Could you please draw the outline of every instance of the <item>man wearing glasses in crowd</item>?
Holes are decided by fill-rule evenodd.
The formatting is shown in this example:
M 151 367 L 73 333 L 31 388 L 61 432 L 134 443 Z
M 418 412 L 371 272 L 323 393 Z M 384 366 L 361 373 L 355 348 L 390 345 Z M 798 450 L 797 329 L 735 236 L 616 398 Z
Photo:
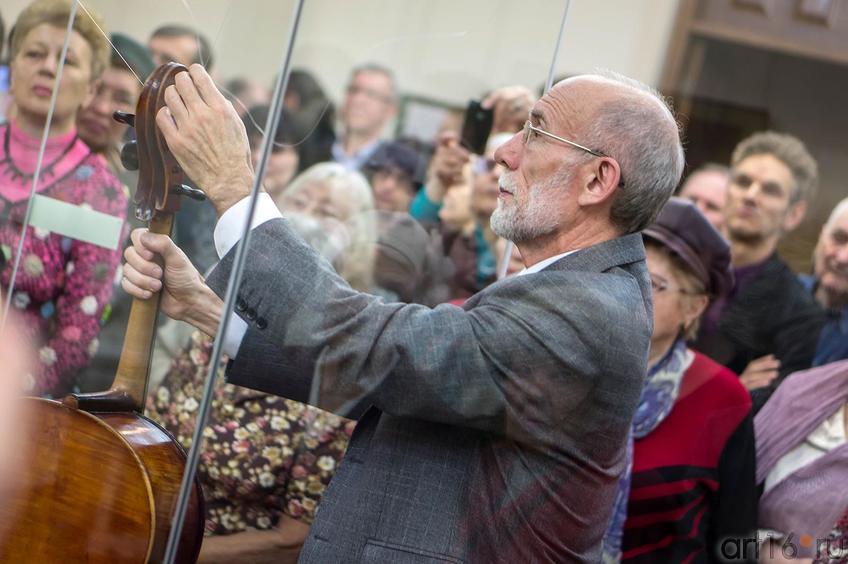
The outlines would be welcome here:
M 268 197 L 261 194 L 231 328 L 224 337 L 231 360 L 228 380 L 344 413 L 356 406 L 371 406 L 361 416 L 344 461 L 324 497 L 301 556 L 303 562 L 463 562 L 598 561 L 619 478 L 625 467 L 625 444 L 646 371 L 652 317 L 651 290 L 640 231 L 653 220 L 678 183 L 684 164 L 677 122 L 660 95 L 625 77 L 588 75 L 561 81 L 534 105 L 530 124 L 499 148 L 494 157 L 504 168 L 492 229 L 517 244 L 527 267 L 522 273 L 489 286 L 459 307 L 403 305 L 353 291 L 296 236 Z M 253 181 L 242 123 L 201 67 L 193 66 L 165 95 L 168 106 L 156 119 L 169 145 L 188 174 L 202 187 L 217 208 L 216 244 L 223 260 L 205 282 L 168 238 L 136 230 L 128 253 L 123 288 L 143 300 L 163 288 L 162 270 L 153 260 L 155 253 L 164 256 L 163 310 L 213 335 L 218 330 L 225 287 Z M 202 139 L 219 140 L 201 151 Z
M 332 159 L 352 170 L 360 170 L 382 145 L 381 138 L 387 125 L 397 114 L 397 94 L 393 74 L 389 69 L 376 64 L 370 63 L 355 68 L 352 72 L 341 110 L 342 130 L 341 135 L 332 146 Z

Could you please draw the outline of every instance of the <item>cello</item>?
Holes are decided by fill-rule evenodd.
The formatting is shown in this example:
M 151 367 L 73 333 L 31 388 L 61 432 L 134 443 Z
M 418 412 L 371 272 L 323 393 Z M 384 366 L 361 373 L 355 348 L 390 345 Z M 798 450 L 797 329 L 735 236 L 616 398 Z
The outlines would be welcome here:
M 112 387 L 105 392 L 67 395 L 61 402 L 38 398 L 23 398 L 32 423 L 24 429 L 26 448 L 20 450 L 16 466 L 20 471 L 17 486 L 0 507 L 0 562 L 58 562 L 62 561 L 140 563 L 162 561 L 186 459 L 185 450 L 167 431 L 143 415 L 151 353 L 155 333 L 160 294 L 154 300 L 133 300 L 120 360 Z M 164 89 L 173 84 L 175 75 L 188 69 L 174 62 L 157 67 L 145 83 L 134 114 L 116 112 L 114 118 L 136 128 L 136 140 L 125 145 L 120 154 L 125 167 L 139 170 L 138 186 L 134 199 L 136 217 L 149 223 L 150 232 L 170 235 L 174 214 L 179 208 L 180 196 L 203 199 L 203 192 L 184 184 L 185 176 L 155 124 L 156 113 L 164 106 Z M 203 497 L 196 477 L 177 554 L 177 562 L 195 563 L 202 543 L 204 519 Z

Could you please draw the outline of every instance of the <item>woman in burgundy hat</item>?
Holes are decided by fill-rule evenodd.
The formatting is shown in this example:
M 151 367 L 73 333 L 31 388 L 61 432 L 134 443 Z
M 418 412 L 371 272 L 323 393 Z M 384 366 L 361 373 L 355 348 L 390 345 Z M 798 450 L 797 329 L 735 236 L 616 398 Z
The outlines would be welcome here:
M 719 561 L 719 542 L 727 537 L 749 537 L 756 526 L 756 505 L 754 440 L 750 397 L 733 372 L 687 347 L 687 341 L 695 335 L 699 319 L 710 300 L 727 292 L 733 285 L 728 244 L 696 208 L 689 203 L 673 197 L 653 224 L 644 231 L 648 269 L 653 290 L 654 325 L 648 362 L 649 370 L 633 423 L 630 471 L 622 477 L 618 500 L 605 543 L 605 559 L 638 562 Z

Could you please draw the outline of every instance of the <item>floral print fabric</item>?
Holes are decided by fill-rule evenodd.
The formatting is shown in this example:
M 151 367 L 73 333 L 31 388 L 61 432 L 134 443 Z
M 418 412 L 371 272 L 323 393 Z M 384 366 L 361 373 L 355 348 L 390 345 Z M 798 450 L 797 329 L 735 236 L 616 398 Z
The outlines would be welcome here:
M 22 319 L 27 339 L 35 346 L 37 365 L 32 374 L 26 375 L 27 394 L 59 397 L 71 391 L 78 391 L 77 373 L 88 364 L 98 346 L 97 337 L 104 308 L 109 302 L 121 256 L 121 249 L 109 249 L 28 226 L 12 295 L 12 305 Z M 94 154 L 72 132 L 64 137 L 49 140 L 44 159 L 53 164 L 43 171 L 37 192 L 42 195 L 125 219 L 128 196 L 120 182 L 109 170 L 104 159 Z M 27 206 L 30 187 L 38 140 L 29 139 L 10 123 L 0 126 L 0 138 L 5 141 L 0 152 L 0 254 L 0 282 L 4 291 L 10 289 L 14 259 L 19 243 Z
M 205 444 L 198 470 L 198 476 L 203 488 L 207 512 L 206 534 L 224 534 L 253 529 L 268 529 L 274 526 L 282 513 L 311 524 L 321 497 L 342 458 L 355 423 L 301 403 L 224 383 L 223 365 L 219 370 L 208 425 L 204 430 Z M 176 358 L 169 373 L 149 399 L 148 406 L 152 417 L 160 422 L 188 449 L 190 444 L 212 347 L 212 340 L 195 331 L 189 348 Z
M 844 564 L 848 563 L 848 512 L 847 510 L 820 548 L 820 552 L 814 561 L 814 564 Z

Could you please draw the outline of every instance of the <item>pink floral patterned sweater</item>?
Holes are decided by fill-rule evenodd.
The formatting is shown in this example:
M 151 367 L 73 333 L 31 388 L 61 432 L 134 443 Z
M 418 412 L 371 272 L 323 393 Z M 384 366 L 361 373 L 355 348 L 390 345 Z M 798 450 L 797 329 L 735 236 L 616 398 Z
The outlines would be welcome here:
M 11 281 L 14 258 L 19 243 L 41 139 L 30 137 L 12 123 L 0 125 L 0 250 L 5 260 L 0 276 L 3 291 L 12 290 L 12 305 L 24 321 L 28 337 L 37 350 L 38 367 L 27 379 L 31 394 L 52 397 L 60 397 L 76 388 L 75 376 L 86 365 L 95 351 L 102 312 L 110 297 L 116 272 L 121 260 L 120 249 L 109 249 L 27 226 L 19 269 L 13 287 Z M 91 152 L 73 131 L 66 135 L 49 137 L 36 193 L 126 219 L 127 195 L 121 183 L 109 170 L 104 158 Z

